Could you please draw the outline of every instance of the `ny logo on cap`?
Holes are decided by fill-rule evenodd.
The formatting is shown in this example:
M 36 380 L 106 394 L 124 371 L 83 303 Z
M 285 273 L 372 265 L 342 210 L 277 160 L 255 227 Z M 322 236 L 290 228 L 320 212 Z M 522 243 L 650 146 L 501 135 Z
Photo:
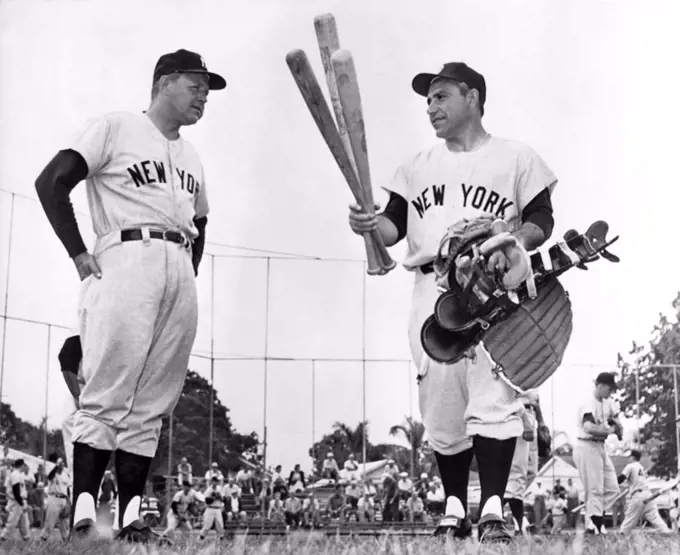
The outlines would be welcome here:
M 206 65 L 204 60 L 202 56 L 199 56 L 200 62 L 203 69 L 206 69 Z

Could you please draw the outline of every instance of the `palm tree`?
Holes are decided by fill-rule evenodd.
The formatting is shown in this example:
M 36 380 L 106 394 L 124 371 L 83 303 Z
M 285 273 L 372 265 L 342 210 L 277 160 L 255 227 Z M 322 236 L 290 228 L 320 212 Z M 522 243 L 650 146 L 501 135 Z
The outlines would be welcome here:
M 423 446 L 425 434 L 425 428 L 423 423 L 414 419 L 415 418 L 406 415 L 404 424 L 392 426 L 389 431 L 389 435 L 396 436 L 402 433 L 410 447 L 411 475 L 415 477 L 416 456 Z
M 333 426 L 334 431 L 342 435 L 346 444 L 348 450 L 355 455 L 356 459 L 363 461 L 363 456 L 364 440 L 366 440 L 366 445 L 368 445 L 368 421 L 359 422 L 355 428 L 353 428 L 342 422 L 336 421 Z M 337 461 L 341 464 L 345 461 Z

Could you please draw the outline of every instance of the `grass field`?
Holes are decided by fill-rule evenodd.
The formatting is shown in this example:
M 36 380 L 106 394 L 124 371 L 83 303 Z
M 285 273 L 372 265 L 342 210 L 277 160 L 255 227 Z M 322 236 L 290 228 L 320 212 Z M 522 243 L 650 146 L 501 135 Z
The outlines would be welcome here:
M 294 555 L 364 555 L 374 554 L 397 555 L 491 554 L 506 555 L 558 555 L 577 554 L 600 555 L 680 555 L 680 536 L 661 537 L 652 533 L 639 533 L 627 538 L 614 534 L 592 538 L 577 534 L 552 537 L 516 538 L 511 545 L 492 545 L 480 544 L 476 541 L 447 541 L 430 538 L 405 538 L 387 535 L 377 538 L 330 537 L 306 532 L 292 534 L 287 537 L 267 539 L 240 537 L 234 540 L 218 542 L 211 538 L 201 542 L 196 539 L 180 541 L 172 547 L 141 546 L 105 540 L 78 544 L 74 543 L 8 540 L 0 545 L 0 552 L 4 554 L 59 555 L 73 554 L 78 555 L 188 555 L 192 554 L 203 555 L 223 554 L 236 555 L 273 555 L 277 554 Z

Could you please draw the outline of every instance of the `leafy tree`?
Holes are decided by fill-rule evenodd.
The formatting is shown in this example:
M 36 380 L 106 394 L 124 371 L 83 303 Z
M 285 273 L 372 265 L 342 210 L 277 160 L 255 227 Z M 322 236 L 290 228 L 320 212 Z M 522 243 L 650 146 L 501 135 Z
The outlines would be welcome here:
M 617 394 L 623 413 L 630 418 L 636 418 L 636 373 L 639 378 L 639 399 L 641 422 L 639 442 L 652 457 L 653 464 L 649 474 L 660 475 L 675 475 L 677 471 L 677 464 L 675 437 L 676 430 L 673 373 L 670 369 L 654 368 L 655 364 L 674 364 L 680 362 L 680 326 L 677 321 L 680 314 L 680 293 L 671 304 L 676 314 L 672 320 L 660 313 L 658 322 L 653 328 L 648 344 L 644 345 L 633 342 L 630 350 L 625 357 L 619 353 L 618 358 L 618 367 L 621 373 L 621 387 Z
M 419 465 L 420 459 L 419 454 L 424 444 L 425 432 L 425 428 L 423 423 L 407 415 L 403 424 L 395 425 L 390 428 L 389 433 L 393 436 L 403 435 L 410 447 L 408 451 L 409 453 L 409 468 L 412 475 L 419 475 L 420 471 Z
M 176 473 L 177 464 L 185 456 L 192 465 L 194 477 L 204 476 L 212 461 L 217 462 L 222 472 L 238 469 L 241 465 L 238 455 L 246 451 L 256 449 L 260 440 L 255 432 L 245 435 L 238 433 L 233 427 L 228 415 L 229 409 L 223 405 L 219 399 L 216 390 L 213 394 L 213 461 L 208 460 L 210 436 L 209 432 L 210 396 L 212 387 L 208 381 L 197 373 L 190 370 L 187 375 L 182 393 L 173 414 L 172 455 L 172 475 Z M 150 470 L 150 475 L 168 475 L 169 418 L 165 418 L 163 424 L 158 448 Z
M 46 454 L 56 453 L 65 459 L 62 434 L 60 429 L 48 430 L 45 438 L 44 427 L 47 419 L 43 418 L 39 426 L 23 420 L 16 415 L 9 404 L 0 404 L 0 443 L 9 447 L 34 456 L 42 457 L 45 449 L 45 440 L 46 438 Z
M 340 468 L 349 457 L 353 453 L 357 461 L 363 460 L 363 445 L 364 437 L 366 438 L 367 456 L 367 462 L 373 459 L 370 457 L 373 446 L 368 440 L 368 422 L 360 422 L 354 428 L 342 422 L 336 421 L 333 425 L 332 431 L 328 434 L 324 435 L 319 441 L 315 443 L 309 451 L 309 455 L 315 460 L 315 467 L 318 474 L 321 473 L 323 462 L 329 452 L 332 452 Z

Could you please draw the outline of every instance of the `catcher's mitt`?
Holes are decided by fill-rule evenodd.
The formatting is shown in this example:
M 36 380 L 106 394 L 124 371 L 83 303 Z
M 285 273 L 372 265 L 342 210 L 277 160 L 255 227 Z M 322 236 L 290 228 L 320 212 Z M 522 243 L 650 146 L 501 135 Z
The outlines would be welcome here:
M 434 312 L 425 322 L 421 330 L 421 343 L 428 356 L 436 362 L 452 364 L 467 356 L 473 357 L 475 347 L 482 342 L 496 364 L 496 373 L 520 393 L 543 384 L 559 367 L 572 332 L 572 311 L 568 296 L 557 277 L 572 267 L 587 269 L 586 264 L 602 257 L 616 263 L 619 258 L 605 250 L 619 237 L 607 242 L 608 223 L 597 221 L 582 235 L 572 229 L 546 252 L 540 251 L 529 254 L 508 231 L 507 223 L 484 216 L 473 220 L 464 220 L 451 227 L 443 239 L 433 265 L 441 294 L 435 303 Z M 508 267 L 503 274 L 487 270 L 488 261 L 497 252 L 503 253 Z
M 537 438 L 538 452 L 539 458 L 544 458 L 550 455 L 552 446 L 552 440 L 550 431 L 547 425 L 541 425 L 538 427 Z

